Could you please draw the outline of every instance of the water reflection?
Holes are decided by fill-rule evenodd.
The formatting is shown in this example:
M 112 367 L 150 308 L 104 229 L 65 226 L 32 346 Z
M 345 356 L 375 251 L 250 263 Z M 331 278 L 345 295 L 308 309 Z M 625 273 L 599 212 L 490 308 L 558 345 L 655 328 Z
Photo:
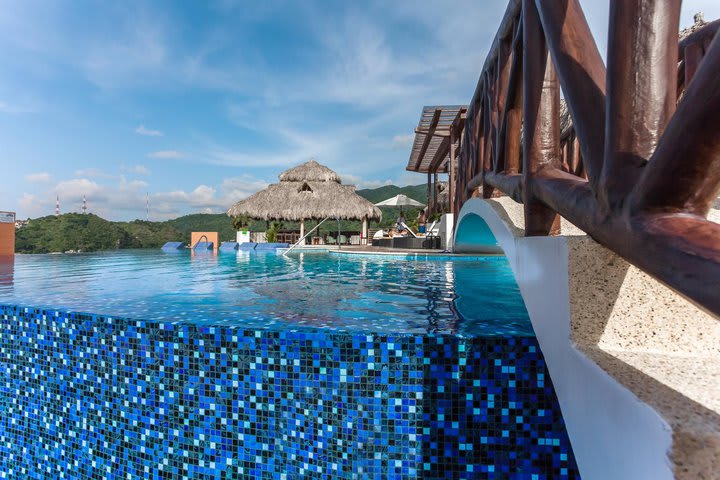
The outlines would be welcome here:
M 4 287 L 8 287 L 11 292 L 14 284 L 14 269 L 15 257 L 11 255 L 5 256 L 0 255 L 0 286 Z
M 532 332 L 512 273 L 504 259 L 473 259 L 446 261 L 411 261 L 399 259 L 301 253 L 287 257 L 273 253 L 242 252 L 215 255 L 211 252 L 193 255 L 187 252 L 171 255 L 150 251 L 123 251 L 99 254 L 67 255 L 24 255 L 15 259 L 14 265 L 6 260 L 0 273 L 0 302 L 42 307 L 48 307 L 162 321 L 192 321 L 198 323 L 225 323 L 263 328 L 273 325 L 289 328 L 308 326 L 348 331 L 362 331 L 483 335 L 514 334 L 518 331 Z
M 489 334 L 497 334 L 517 336 L 534 336 L 533 330 L 519 289 L 510 268 L 504 258 L 485 262 L 473 262 L 463 261 L 451 263 L 454 281 L 454 297 L 451 308 L 460 320 L 459 333 L 470 336 L 477 336 Z

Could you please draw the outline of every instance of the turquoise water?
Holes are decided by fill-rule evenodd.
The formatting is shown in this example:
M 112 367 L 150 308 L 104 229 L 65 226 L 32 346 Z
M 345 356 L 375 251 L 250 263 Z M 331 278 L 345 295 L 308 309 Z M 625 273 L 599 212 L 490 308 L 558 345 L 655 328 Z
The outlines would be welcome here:
M 167 254 L 160 251 L 126 250 L 100 253 L 68 255 L 17 255 L 13 263 L 3 263 L 0 269 L 0 303 L 23 305 L 167 322 L 233 325 L 244 328 L 293 329 L 326 329 L 355 332 L 460 334 L 470 336 L 533 336 L 532 327 L 511 270 L 504 257 L 478 257 L 421 261 L 370 256 L 339 255 L 328 253 L 301 253 L 285 257 L 271 253 L 233 253 L 192 255 L 188 252 Z

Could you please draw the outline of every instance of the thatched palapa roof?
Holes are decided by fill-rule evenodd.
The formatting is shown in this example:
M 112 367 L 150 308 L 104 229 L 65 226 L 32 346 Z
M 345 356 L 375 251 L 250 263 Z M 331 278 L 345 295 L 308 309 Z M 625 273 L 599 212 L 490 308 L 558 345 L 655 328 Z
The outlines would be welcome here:
M 269 186 L 247 198 L 236 203 L 226 213 L 232 217 L 244 215 L 255 219 L 296 221 L 313 219 L 336 218 L 349 220 L 366 218 L 379 221 L 382 217 L 381 211 L 370 202 L 355 193 L 355 186 L 343 185 L 337 173 L 313 160 L 283 172 L 279 177 L 280 182 Z

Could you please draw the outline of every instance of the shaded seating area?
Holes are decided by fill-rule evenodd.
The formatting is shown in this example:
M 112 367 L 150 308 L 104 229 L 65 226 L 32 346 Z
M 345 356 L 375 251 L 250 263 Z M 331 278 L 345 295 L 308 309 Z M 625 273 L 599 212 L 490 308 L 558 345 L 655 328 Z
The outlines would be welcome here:
M 346 232 L 334 233 L 324 237 L 309 231 L 305 243 L 315 242 L 313 235 L 318 239 L 316 244 L 350 244 L 354 241 L 367 244 L 367 232 L 370 220 L 382 220 L 382 212 L 370 202 L 355 193 L 355 186 L 342 184 L 340 177 L 337 173 L 313 159 L 279 174 L 279 183 L 273 184 L 247 198 L 236 203 L 228 209 L 227 215 L 231 217 L 246 216 L 253 219 L 269 221 L 283 221 L 300 222 L 300 231 L 278 231 L 276 241 L 293 245 L 306 236 L 306 220 L 320 222 L 330 219 L 361 221 L 361 232 Z M 323 230 L 327 231 L 331 223 L 327 223 Z

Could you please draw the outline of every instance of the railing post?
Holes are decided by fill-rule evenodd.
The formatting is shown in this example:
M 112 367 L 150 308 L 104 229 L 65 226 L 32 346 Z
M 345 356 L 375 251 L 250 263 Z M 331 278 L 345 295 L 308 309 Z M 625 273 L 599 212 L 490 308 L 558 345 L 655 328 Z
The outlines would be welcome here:
M 599 197 L 602 207 L 608 210 L 622 208 L 624 200 L 636 183 L 657 145 L 667 124 L 674 113 L 677 99 L 678 29 L 681 0 L 612 0 L 610 4 L 607 77 L 606 84 L 606 111 L 604 159 L 599 185 Z M 690 81 L 686 73 L 686 84 Z
M 523 0 L 523 40 L 524 44 L 523 67 L 523 105 L 524 131 L 523 154 L 523 181 L 525 220 L 525 236 L 540 236 L 560 233 L 560 218 L 554 211 L 537 200 L 533 194 L 533 179 L 537 173 L 546 168 L 557 168 L 559 164 L 559 142 L 560 138 L 559 111 L 559 84 L 550 55 L 534 1 L 530 0 Z
M 450 147 L 449 170 L 449 192 L 450 212 L 455 213 L 456 195 L 456 157 L 455 159 L 456 151 L 455 146 L 456 134 L 454 126 L 450 125 Z
M 493 142 L 494 134 L 492 118 L 492 83 L 489 79 L 486 85 L 485 99 L 483 103 L 484 137 L 483 158 L 484 156 L 483 167 L 483 173 L 494 172 L 493 163 L 493 155 L 494 147 Z M 486 182 L 483 182 L 483 198 L 492 198 L 495 188 Z
M 428 216 L 432 214 L 432 192 L 431 177 L 431 173 L 428 169 L 427 176 L 427 214 Z
M 477 154 L 476 162 L 477 166 L 475 170 L 476 174 L 484 175 L 485 171 L 484 166 L 485 144 L 485 134 L 486 136 L 485 128 L 483 104 L 482 100 L 478 100 L 476 103 L 476 107 L 474 110 L 474 121 L 476 125 L 476 134 L 475 138 L 476 146 L 476 156 Z M 484 191 L 484 184 L 483 186 L 482 185 Z
M 495 96 L 495 108 L 497 112 L 497 124 L 495 141 L 496 149 L 495 172 L 501 172 L 505 170 L 505 137 L 506 131 L 503 131 L 503 125 L 506 121 L 507 112 L 505 110 L 512 64 L 510 60 L 512 55 L 512 45 L 514 28 L 509 37 L 502 40 L 498 46 L 499 50 L 497 60 L 498 75 L 497 76 L 497 92 Z
M 507 174 L 517 174 L 520 170 L 520 154 L 521 150 L 520 139 L 520 135 L 522 124 L 523 80 L 522 67 L 516 69 L 516 74 L 519 78 L 515 83 L 516 87 L 514 92 L 511 92 L 510 102 L 507 113 L 507 122 L 505 138 L 505 147 L 504 154 L 505 158 L 504 165 L 504 169 Z M 518 49 L 512 55 L 519 54 Z

